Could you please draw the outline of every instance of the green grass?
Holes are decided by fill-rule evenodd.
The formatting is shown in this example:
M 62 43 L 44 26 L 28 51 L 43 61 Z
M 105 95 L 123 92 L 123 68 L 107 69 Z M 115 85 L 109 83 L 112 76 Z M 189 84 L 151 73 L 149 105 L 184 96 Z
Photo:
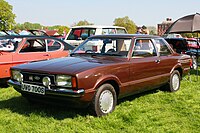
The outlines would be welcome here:
M 27 100 L 23 97 L 11 87 L 7 88 L 0 88 L 0 132 L 5 133 L 18 132 L 54 132 L 58 133 L 69 132 L 116 132 L 114 133 L 128 132 L 135 133 L 133 132 L 172 133 L 200 133 L 200 77 L 198 81 L 193 81 L 197 78 L 192 74 L 192 83 L 185 79 L 181 83 L 181 89 L 175 93 L 171 93 L 157 90 L 145 93 L 141 95 L 134 95 L 128 98 L 122 100 L 121 99 L 114 112 L 104 117 L 94 117 L 88 114 L 87 110 L 79 109 L 71 109 L 58 106 L 41 104 L 29 104 Z

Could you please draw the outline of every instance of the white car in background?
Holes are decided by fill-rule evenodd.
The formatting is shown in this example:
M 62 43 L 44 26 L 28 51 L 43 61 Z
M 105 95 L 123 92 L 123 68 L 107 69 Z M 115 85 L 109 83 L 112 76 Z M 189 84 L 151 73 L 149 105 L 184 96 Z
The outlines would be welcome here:
M 90 25 L 86 25 L 84 26 L 77 26 L 71 27 L 71 28 L 66 37 L 64 41 L 74 46 L 78 46 L 81 43 L 86 39 L 91 36 L 96 35 L 113 34 L 127 34 L 127 30 L 123 27 L 115 26 L 104 26 Z

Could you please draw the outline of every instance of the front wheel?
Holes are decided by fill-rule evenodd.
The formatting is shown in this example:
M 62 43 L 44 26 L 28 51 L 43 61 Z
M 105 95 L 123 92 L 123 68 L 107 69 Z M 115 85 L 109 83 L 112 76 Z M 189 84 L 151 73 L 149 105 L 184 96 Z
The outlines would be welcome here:
M 179 71 L 177 70 L 175 70 L 175 72 L 174 70 L 170 76 L 170 80 L 168 84 L 168 89 L 170 92 L 174 92 L 179 90 L 180 88 L 180 80 L 181 80 Z
M 97 91 L 92 102 L 91 109 L 94 115 L 99 116 L 101 116 L 106 115 L 110 113 L 114 110 L 117 103 L 117 98 L 116 93 L 114 87 L 110 84 L 107 83 L 102 85 L 97 89 Z

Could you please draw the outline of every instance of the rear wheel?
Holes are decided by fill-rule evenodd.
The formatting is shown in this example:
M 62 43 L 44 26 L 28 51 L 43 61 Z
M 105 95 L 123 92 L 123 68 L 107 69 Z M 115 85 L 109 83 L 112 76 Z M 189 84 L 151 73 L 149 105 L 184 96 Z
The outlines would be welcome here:
M 178 70 L 174 70 L 171 75 L 170 77 L 170 81 L 169 81 L 168 85 L 167 89 L 168 87 L 168 91 L 173 92 L 178 91 L 180 88 L 180 80 L 181 80 L 179 71 Z
M 116 93 L 114 87 L 110 84 L 106 84 L 108 83 L 101 85 L 97 90 L 97 91 L 91 105 L 91 109 L 93 114 L 97 116 L 101 116 L 106 115 L 110 113 L 114 110 L 117 103 L 117 98 Z
M 195 70 L 197 70 L 198 66 L 197 67 L 198 63 L 197 65 L 197 60 L 196 56 L 192 56 L 192 68 Z

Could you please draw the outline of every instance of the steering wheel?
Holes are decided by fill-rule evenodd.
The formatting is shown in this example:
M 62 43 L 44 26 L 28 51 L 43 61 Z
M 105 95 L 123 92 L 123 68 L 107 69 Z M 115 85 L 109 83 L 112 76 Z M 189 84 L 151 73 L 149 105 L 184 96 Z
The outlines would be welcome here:
M 85 53 L 94 53 L 94 51 L 90 50 L 86 50 Z
M 116 52 L 114 49 L 110 49 L 106 52 Z

